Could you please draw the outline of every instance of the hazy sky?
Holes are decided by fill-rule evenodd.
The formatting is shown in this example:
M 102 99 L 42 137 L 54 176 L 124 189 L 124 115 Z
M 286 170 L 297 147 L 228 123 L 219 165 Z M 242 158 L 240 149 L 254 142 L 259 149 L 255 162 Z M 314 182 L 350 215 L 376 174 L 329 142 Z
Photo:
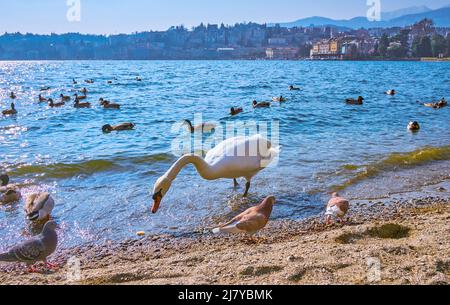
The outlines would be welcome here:
M 247 22 L 251 21 L 260 23 L 293 21 L 302 18 L 313 16 L 319 16 L 344 19 L 360 16 L 366 16 L 367 8 L 367 0 L 223 0 L 81 0 L 81 22 L 69 22 L 66 17 L 68 9 L 67 0 L 0 0 L 0 33 L 7 32 L 57 33 L 66 32 L 99 33 L 130 33 L 135 31 L 154 30 L 165 30 L 174 25 L 183 25 L 191 27 L 200 23 L 218 23 L 233 24 L 237 22 Z M 382 11 L 390 11 L 412 6 L 425 5 L 431 8 L 439 8 L 450 4 L 450 0 L 381 0 Z

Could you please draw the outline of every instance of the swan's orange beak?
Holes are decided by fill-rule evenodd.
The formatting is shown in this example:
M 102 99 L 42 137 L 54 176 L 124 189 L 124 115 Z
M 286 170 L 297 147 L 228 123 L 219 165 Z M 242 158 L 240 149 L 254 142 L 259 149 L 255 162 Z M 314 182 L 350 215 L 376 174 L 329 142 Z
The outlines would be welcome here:
M 155 194 L 153 197 L 154 203 L 152 209 L 152 213 L 155 214 L 156 214 L 160 206 L 161 200 L 162 200 L 162 196 L 159 194 Z

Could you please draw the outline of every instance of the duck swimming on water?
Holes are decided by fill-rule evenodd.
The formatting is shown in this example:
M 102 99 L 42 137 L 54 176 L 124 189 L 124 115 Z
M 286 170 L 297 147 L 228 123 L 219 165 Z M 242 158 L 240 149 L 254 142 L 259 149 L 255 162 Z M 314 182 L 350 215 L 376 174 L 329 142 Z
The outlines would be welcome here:
M 186 119 L 186 120 L 183 121 L 183 124 L 188 126 L 190 134 L 191 133 L 199 132 L 206 133 L 204 132 L 209 133 L 215 132 L 214 131 L 216 127 L 216 124 L 212 123 L 207 123 L 209 122 L 204 123 L 194 126 L 193 125 L 191 121 Z
M 233 116 L 234 116 L 243 112 L 243 108 L 239 107 L 240 108 L 234 107 L 233 106 L 230 110 L 230 114 Z
M 384 93 L 387 95 L 393 96 L 396 95 L 397 92 L 393 89 L 389 90 Z
M 416 121 L 412 122 L 411 121 L 408 125 L 408 130 L 412 131 L 416 131 L 420 130 L 420 124 Z
M 354 100 L 356 99 L 350 98 L 346 99 L 346 103 L 350 105 L 363 105 L 363 101 L 366 100 L 361 96 L 359 96 L 358 99 Z
M 275 102 L 286 102 L 287 100 L 285 97 L 281 96 L 277 97 L 273 97 L 272 101 L 273 100 Z
M 123 123 L 118 125 L 112 126 L 108 124 L 103 126 L 101 130 L 105 133 L 109 133 L 113 131 L 124 131 L 133 130 L 135 126 L 135 124 L 131 123 Z
M 269 102 L 257 102 L 255 99 L 252 104 L 253 106 L 253 108 L 266 108 L 271 107 L 271 103 Z
M 39 97 L 39 102 L 46 102 L 47 100 L 47 98 L 43 97 L 42 94 L 39 94 L 38 99 Z
M 54 103 L 53 99 L 50 98 L 48 101 L 48 106 L 52 108 L 56 108 L 61 107 L 65 105 L 65 102 Z
M 301 89 L 297 87 L 295 87 L 292 85 L 290 85 L 289 88 L 290 91 L 300 91 Z
M 14 92 L 11 92 L 10 95 L 11 100 L 12 99 L 16 99 L 17 97 Z
M 100 98 L 99 101 L 101 106 L 102 106 L 106 109 L 120 109 L 121 107 L 120 105 L 115 103 L 111 103 L 110 101 L 105 100 L 102 98 Z
M 15 104 L 13 103 L 11 103 L 11 109 L 6 110 L 2 111 L 2 114 L 6 116 L 7 115 L 14 115 L 18 113 L 16 109 L 15 108 Z
M 91 104 L 87 102 L 85 103 L 80 103 L 80 100 L 78 99 L 76 99 L 74 103 L 74 108 L 90 108 L 91 106 Z

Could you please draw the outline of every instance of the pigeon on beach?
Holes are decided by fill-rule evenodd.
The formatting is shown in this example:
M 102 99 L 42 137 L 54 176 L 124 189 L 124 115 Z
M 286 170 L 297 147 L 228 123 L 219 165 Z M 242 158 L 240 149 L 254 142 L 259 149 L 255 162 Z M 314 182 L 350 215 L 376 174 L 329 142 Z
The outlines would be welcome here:
M 256 234 L 260 230 L 264 228 L 267 224 L 272 213 L 273 207 L 276 201 L 275 196 L 269 196 L 259 205 L 255 207 L 250 208 L 241 214 L 237 216 L 229 222 L 220 227 L 213 230 L 213 234 L 226 233 L 237 234 L 242 233 L 252 235 Z
M 349 210 L 350 206 L 349 202 L 346 198 L 340 197 L 338 193 L 333 193 L 331 199 L 328 203 L 326 212 L 325 217 L 326 215 L 326 223 L 330 225 L 332 218 L 338 218 L 343 222 L 345 223 L 344 218 Z
M 17 262 L 24 263 L 28 266 L 28 272 L 38 272 L 33 265 L 40 261 L 44 262 L 47 268 L 54 268 L 56 266 L 47 262 L 47 257 L 54 253 L 56 249 L 58 240 L 56 230 L 57 225 L 54 221 L 50 221 L 45 224 L 41 234 L 14 247 L 7 252 L 0 255 L 0 262 L 6 262 L 13 263 Z

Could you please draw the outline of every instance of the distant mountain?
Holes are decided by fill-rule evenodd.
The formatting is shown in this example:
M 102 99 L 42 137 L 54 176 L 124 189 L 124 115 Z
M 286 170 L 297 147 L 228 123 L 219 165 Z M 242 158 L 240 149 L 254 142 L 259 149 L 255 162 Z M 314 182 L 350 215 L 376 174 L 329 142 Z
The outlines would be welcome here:
M 408 15 L 425 13 L 433 10 L 425 6 L 414 6 L 412 7 L 406 8 L 390 12 L 384 12 L 380 15 L 383 21 L 387 21 L 404 16 Z
M 419 13 L 408 14 L 388 20 L 384 20 L 377 22 L 370 21 L 365 17 L 358 17 L 347 20 L 337 20 L 321 17 L 311 17 L 287 23 L 280 23 L 280 26 L 289 28 L 296 27 L 308 27 L 312 25 L 317 26 L 333 26 L 343 28 L 349 28 L 353 29 L 364 28 L 373 28 L 404 27 L 415 23 L 425 18 L 432 19 L 437 27 L 450 27 L 450 6 L 435 10 L 430 10 Z M 391 18 L 388 16 L 395 16 L 402 13 L 400 11 L 395 11 L 397 12 L 385 13 L 384 18 Z M 425 10 L 426 7 L 413 8 L 405 9 L 404 12 Z M 269 24 L 269 26 L 273 26 L 276 24 Z

